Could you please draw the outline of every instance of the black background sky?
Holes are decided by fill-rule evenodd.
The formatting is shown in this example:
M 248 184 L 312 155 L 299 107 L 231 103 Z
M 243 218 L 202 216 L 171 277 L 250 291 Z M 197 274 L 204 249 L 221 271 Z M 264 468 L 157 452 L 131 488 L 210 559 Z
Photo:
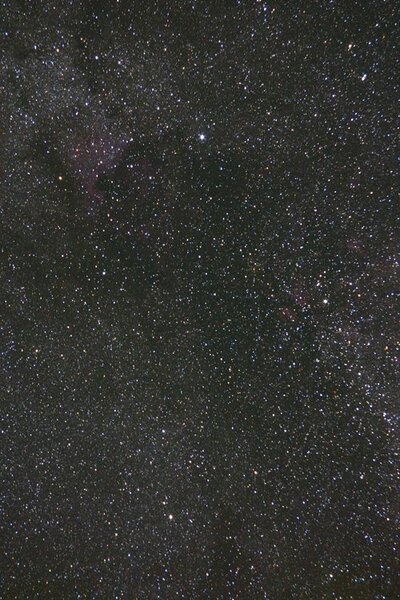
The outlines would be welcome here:
M 400 333 L 398 316 L 400 272 L 398 171 L 399 9 L 398 2 L 266 2 L 251 0 L 136 2 L 34 1 L 2 0 L 0 11 L 0 175 L 2 266 L 2 419 L 1 598 L 7 599 L 289 599 L 395 600 L 398 596 L 398 445 Z

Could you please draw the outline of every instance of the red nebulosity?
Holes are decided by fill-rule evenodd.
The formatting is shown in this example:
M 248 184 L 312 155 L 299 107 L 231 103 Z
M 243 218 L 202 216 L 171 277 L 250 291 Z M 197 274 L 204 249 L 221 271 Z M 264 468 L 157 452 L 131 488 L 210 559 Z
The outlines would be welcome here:
M 351 238 L 345 242 L 345 247 L 348 251 L 360 256 L 365 256 L 366 254 L 366 249 L 362 241 L 356 238 Z
M 297 317 L 295 310 L 289 307 L 285 307 L 278 310 L 278 316 L 281 321 L 292 322 L 296 321 Z
M 101 175 L 109 172 L 115 169 L 127 144 L 126 140 L 120 138 L 116 138 L 109 133 L 103 134 L 98 134 L 88 135 L 77 138 L 73 147 L 71 157 L 73 167 L 80 181 L 81 186 L 87 195 L 89 205 L 95 200 L 103 200 L 102 194 L 97 188 L 97 183 Z
M 136 236 L 140 239 L 151 244 L 162 238 L 165 246 L 168 237 L 166 233 L 168 225 L 171 206 L 176 196 L 164 188 L 161 192 L 157 189 L 158 171 L 154 160 L 145 155 L 150 151 L 139 147 L 135 140 L 115 136 L 105 133 L 94 132 L 93 134 L 75 138 L 71 156 L 73 169 L 85 198 L 85 206 L 90 216 L 96 218 L 107 214 L 107 221 L 117 235 L 126 236 Z M 110 195 L 102 184 L 103 179 L 115 186 L 115 195 Z
M 154 189 L 156 178 L 156 171 L 149 159 L 144 156 L 134 159 L 129 159 L 129 152 L 123 156 L 117 171 L 119 180 L 129 187 L 134 195 L 141 201 L 147 200 Z
M 303 287 L 299 284 L 294 287 L 290 293 L 290 296 L 294 303 L 298 306 L 302 308 L 303 308 L 309 305 L 309 296 Z

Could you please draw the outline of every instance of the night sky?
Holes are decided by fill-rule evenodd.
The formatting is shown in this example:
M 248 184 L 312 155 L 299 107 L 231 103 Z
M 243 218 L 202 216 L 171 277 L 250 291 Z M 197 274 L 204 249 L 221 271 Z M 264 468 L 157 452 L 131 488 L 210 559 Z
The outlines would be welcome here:
M 1 296 L 1 429 L 0 595 L 1 599 L 210 600 L 395 600 L 399 597 L 399 425 L 400 355 L 399 46 L 400 4 L 396 1 L 357 1 L 265 2 L 257 0 L 173 1 L 2 0 L 0 10 L 0 180 L 2 269 Z

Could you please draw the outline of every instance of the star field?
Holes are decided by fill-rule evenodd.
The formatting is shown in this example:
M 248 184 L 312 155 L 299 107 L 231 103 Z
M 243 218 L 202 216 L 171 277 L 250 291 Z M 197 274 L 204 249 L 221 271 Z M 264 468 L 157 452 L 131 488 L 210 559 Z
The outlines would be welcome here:
M 138 2 L 28 1 L 3 0 L 0 5 L 0 179 L 2 262 L 1 425 L 1 599 L 219 600 L 394 600 L 399 597 L 399 435 L 400 297 L 399 122 L 399 7 L 396 2 L 269 2 L 246 0 Z

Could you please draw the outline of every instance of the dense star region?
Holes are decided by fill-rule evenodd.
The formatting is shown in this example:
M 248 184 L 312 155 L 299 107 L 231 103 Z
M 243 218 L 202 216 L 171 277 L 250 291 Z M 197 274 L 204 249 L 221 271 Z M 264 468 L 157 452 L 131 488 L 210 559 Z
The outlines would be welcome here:
M 5 600 L 63 599 L 168 600 L 394 600 L 399 597 L 399 557 L 400 221 L 399 186 L 399 3 L 394 1 L 263 2 L 259 0 L 177 1 L 2 0 L 0 7 L 0 179 L 2 268 L 1 419 L 1 597 Z

